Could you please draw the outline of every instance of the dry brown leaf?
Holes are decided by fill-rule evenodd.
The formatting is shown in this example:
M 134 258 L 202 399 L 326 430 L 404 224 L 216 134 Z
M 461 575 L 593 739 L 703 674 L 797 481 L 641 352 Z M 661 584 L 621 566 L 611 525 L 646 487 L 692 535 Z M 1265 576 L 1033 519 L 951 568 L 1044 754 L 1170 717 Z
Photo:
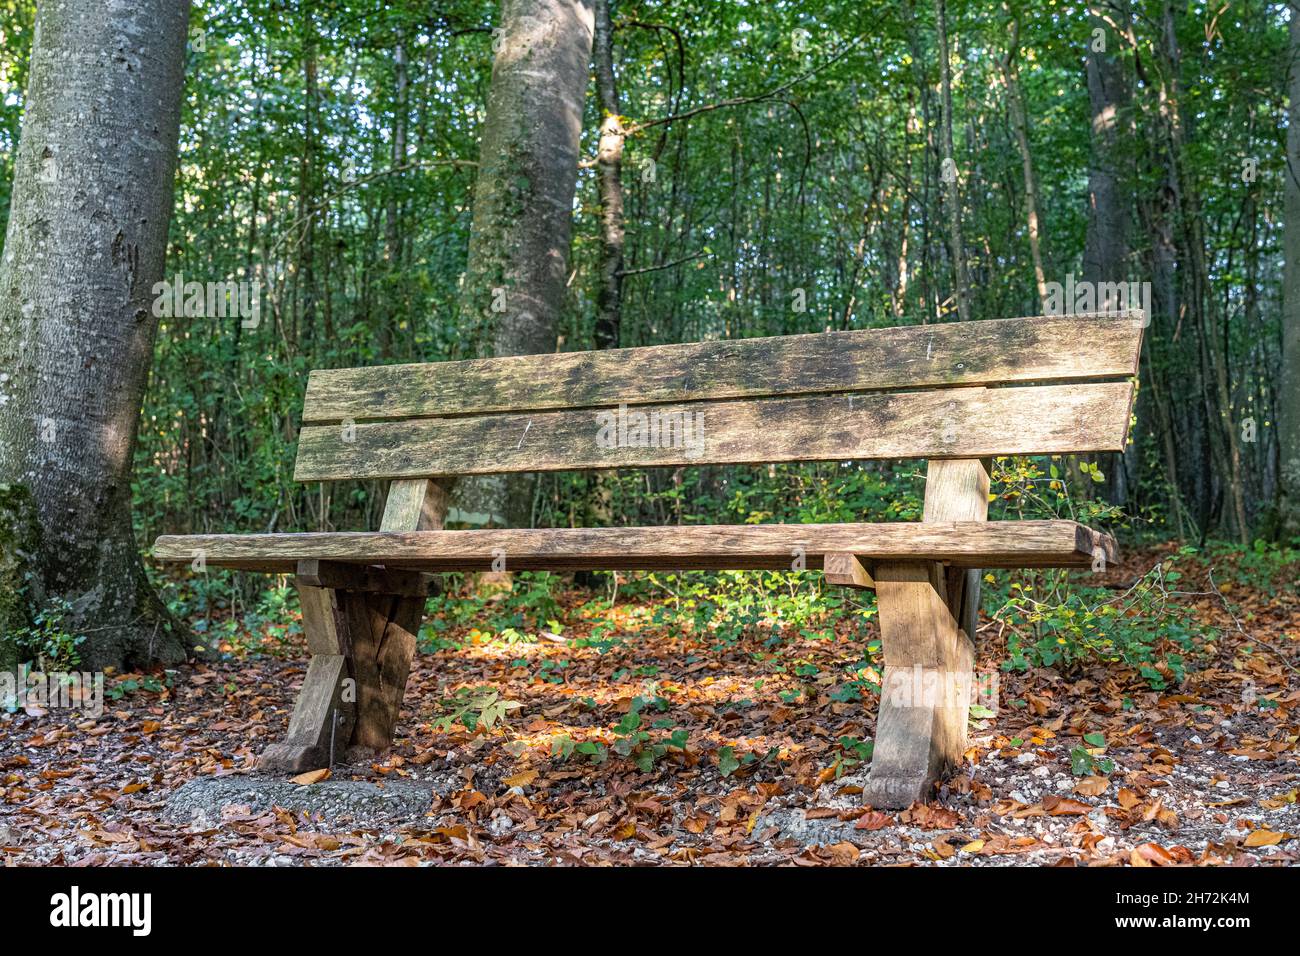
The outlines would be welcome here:
M 874 810 L 866 813 L 858 819 L 855 825 L 855 829 L 864 830 L 878 830 L 882 829 L 890 824 L 891 820 L 887 814 Z
M 1140 844 L 1131 851 L 1131 863 L 1136 866 L 1148 866 L 1152 865 L 1163 866 L 1177 862 L 1175 856 L 1159 844 L 1149 843 Z
M 308 785 L 320 782 L 329 779 L 331 772 L 329 768 L 320 769 L 306 772 L 291 778 L 292 782 L 302 785 Z
M 1244 845 L 1248 847 L 1260 847 L 1273 846 L 1293 837 L 1289 833 L 1260 829 L 1255 829 L 1245 838 Z
M 1086 815 L 1094 809 L 1089 805 L 1077 800 L 1062 797 L 1052 794 L 1043 797 L 1042 806 L 1051 815 L 1055 816 L 1078 815 Z
M 1099 796 L 1108 789 L 1110 782 L 1106 777 L 1100 776 L 1088 776 L 1079 781 L 1072 790 L 1074 792 L 1084 796 Z
M 503 778 L 502 782 L 508 787 L 521 787 L 529 785 L 538 778 L 539 772 L 534 769 L 528 769 L 507 777 Z

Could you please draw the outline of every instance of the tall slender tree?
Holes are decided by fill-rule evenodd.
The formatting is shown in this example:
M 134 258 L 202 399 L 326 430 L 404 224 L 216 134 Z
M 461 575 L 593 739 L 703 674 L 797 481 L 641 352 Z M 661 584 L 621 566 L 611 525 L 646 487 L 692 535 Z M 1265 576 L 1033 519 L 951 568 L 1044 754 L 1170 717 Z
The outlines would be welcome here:
M 600 206 L 600 261 L 596 302 L 597 312 L 594 334 L 597 349 L 616 348 L 620 342 L 625 231 L 622 168 L 625 138 L 614 66 L 611 0 L 596 0 L 593 66 L 601 121 L 597 161 L 597 183 Z
M 128 4 L 96 0 L 50 0 L 40 3 L 0 281 L 0 481 L 13 497 L 30 501 L 36 524 L 25 563 L 25 604 L 62 609 L 65 630 L 87 637 L 80 656 L 91 667 L 179 660 L 186 653 L 182 637 L 145 580 L 131 525 L 131 470 L 139 413 L 158 323 L 152 309 L 155 284 L 162 280 L 175 168 L 190 0 L 136 0 Z
M 1289 106 L 1284 190 L 1285 194 L 1284 297 L 1282 364 L 1278 398 L 1279 422 L 1279 467 L 1277 526 L 1280 537 L 1287 538 L 1300 536 L 1300 4 L 1292 2 L 1290 6 L 1289 45 Z
M 1122 123 L 1130 114 L 1129 94 L 1119 57 L 1120 39 L 1106 19 L 1112 15 L 1100 2 L 1089 6 L 1089 24 L 1091 32 L 1086 60 L 1086 72 L 1091 117 L 1088 177 L 1088 214 L 1083 257 L 1083 280 L 1094 284 L 1123 282 L 1129 278 L 1129 207 L 1121 193 L 1120 162 Z M 1127 502 L 1130 474 L 1136 472 L 1136 443 L 1124 453 L 1107 456 L 1107 488 L 1109 500 L 1117 506 Z M 1144 393 L 1139 400 L 1140 417 L 1149 401 Z M 1098 308 L 1118 307 L 1119 303 L 1098 302 Z
M 941 93 L 941 140 L 942 148 L 941 177 L 945 185 L 944 199 L 947 206 L 950 251 L 952 260 L 956 306 L 960 320 L 965 321 L 970 318 L 970 304 L 969 285 L 961 220 L 962 216 L 958 168 L 954 154 L 952 88 L 946 5 L 945 0 L 936 0 L 935 5 Z

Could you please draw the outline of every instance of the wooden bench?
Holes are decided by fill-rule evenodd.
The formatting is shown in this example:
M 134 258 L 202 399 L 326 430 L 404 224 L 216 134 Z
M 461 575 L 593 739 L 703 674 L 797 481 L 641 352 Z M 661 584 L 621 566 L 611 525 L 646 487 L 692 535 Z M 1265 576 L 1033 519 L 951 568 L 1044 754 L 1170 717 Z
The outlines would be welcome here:
M 991 456 L 1121 451 L 1126 443 L 1144 321 L 1139 313 L 999 320 L 482 360 L 315 371 L 309 377 L 295 469 L 297 481 L 390 480 L 381 529 L 374 532 L 161 536 L 153 548 L 156 559 L 295 575 L 311 659 L 285 740 L 261 756 L 262 768 L 293 772 L 322 766 L 347 746 L 381 750 L 391 744 L 426 599 L 427 572 L 544 569 L 738 569 L 821 568 L 831 584 L 876 588 L 885 668 L 866 803 L 902 807 L 927 796 L 935 779 L 963 759 L 981 571 L 985 568 L 1088 567 L 1117 560 L 1114 540 L 1070 521 L 987 521 Z M 922 522 L 442 531 L 441 477 L 560 470 L 884 458 L 929 460 Z M 938 696 L 906 692 L 921 685 L 956 688 Z

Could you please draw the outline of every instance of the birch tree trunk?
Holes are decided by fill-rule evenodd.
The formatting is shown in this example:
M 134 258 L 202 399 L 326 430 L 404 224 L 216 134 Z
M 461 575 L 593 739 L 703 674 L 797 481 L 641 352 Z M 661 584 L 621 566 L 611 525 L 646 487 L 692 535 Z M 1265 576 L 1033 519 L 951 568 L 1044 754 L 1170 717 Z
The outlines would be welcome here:
M 131 526 L 132 453 L 157 322 L 152 310 L 154 286 L 162 277 L 175 171 L 189 0 L 135 0 L 131 3 L 64 0 L 39 4 L 25 114 L 17 156 L 12 205 L 0 272 L 0 483 L 27 491 L 35 507 L 37 532 L 28 564 L 26 599 L 36 607 L 68 602 L 65 631 L 88 636 L 81 648 L 82 665 L 96 668 L 179 661 L 185 654 L 184 638 L 146 582 Z
M 1279 424 L 1279 485 L 1276 531 L 1281 539 L 1300 535 L 1300 61 L 1300 9 L 1292 5 L 1290 24 L 1289 122 L 1287 136 L 1287 162 L 1284 168 L 1285 184 L 1284 300 L 1282 366 L 1278 398 Z

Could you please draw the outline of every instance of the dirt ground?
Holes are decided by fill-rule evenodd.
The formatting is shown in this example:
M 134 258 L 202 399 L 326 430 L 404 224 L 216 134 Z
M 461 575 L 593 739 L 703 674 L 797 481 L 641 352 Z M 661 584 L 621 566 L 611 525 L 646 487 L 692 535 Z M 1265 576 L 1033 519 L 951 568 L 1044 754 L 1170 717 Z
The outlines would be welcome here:
M 703 865 L 1286 865 L 1300 858 L 1296 659 L 1300 658 L 1300 607 L 1294 595 L 1232 591 L 1235 618 L 1217 596 L 1190 599 L 1222 635 L 1181 685 L 1154 692 L 1138 673 L 1114 664 L 1067 675 L 1048 669 L 1000 674 L 999 708 L 974 725 L 966 765 L 924 805 L 886 813 L 861 806 L 861 742 L 872 737 L 878 698 L 847 700 L 834 692 L 849 665 L 863 658 L 860 642 L 794 639 L 772 644 L 759 632 L 726 647 L 651 623 L 635 602 L 620 601 L 602 618 L 622 642 L 576 647 L 598 621 L 588 620 L 531 644 L 455 630 L 463 648 L 417 654 L 395 748 L 366 766 L 335 766 L 328 783 L 284 785 L 241 797 L 259 750 L 282 735 L 306 663 L 302 656 L 258 656 L 187 666 L 109 701 L 99 719 L 64 710 L 0 715 L 0 849 L 8 865 L 412 865 L 436 863 L 509 865 L 636 864 Z M 488 685 L 518 705 L 485 732 L 439 725 L 455 688 Z M 641 728 L 665 746 L 646 771 L 615 752 L 616 728 L 639 696 L 646 701 Z M 187 781 L 227 777 L 234 786 L 212 815 L 189 819 L 168 802 Z M 984 622 L 977 640 L 980 670 L 996 671 L 1006 645 L 996 623 Z M 400 798 L 400 813 L 371 812 L 371 803 L 334 784 L 367 781 L 366 794 Z M 1115 572 L 1121 577 L 1147 568 L 1159 555 L 1145 552 Z M 599 764 L 578 745 L 600 741 L 611 747 Z M 592 595 L 574 590 L 561 601 L 574 608 Z

